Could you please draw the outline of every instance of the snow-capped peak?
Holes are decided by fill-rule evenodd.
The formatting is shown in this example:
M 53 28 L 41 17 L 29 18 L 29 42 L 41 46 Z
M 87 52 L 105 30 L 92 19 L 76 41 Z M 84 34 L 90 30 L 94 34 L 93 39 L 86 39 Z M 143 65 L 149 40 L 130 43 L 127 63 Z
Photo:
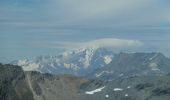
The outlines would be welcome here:
M 104 48 L 92 47 L 86 47 L 88 48 L 83 47 L 78 49 L 66 51 L 61 54 L 59 54 L 55 56 L 42 56 L 38 57 L 34 60 L 18 60 L 16 64 L 23 67 L 23 69 L 27 71 L 34 70 L 43 72 L 47 73 L 60 74 L 84 74 L 82 73 L 83 71 L 85 75 L 86 72 L 89 72 L 97 68 L 103 67 L 110 63 L 111 62 L 113 57 L 114 57 L 114 53 Z

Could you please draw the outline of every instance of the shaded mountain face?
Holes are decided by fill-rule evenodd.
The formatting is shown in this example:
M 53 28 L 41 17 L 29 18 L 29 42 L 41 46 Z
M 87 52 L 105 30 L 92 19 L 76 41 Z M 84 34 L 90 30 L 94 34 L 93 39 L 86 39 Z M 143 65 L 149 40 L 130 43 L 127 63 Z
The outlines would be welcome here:
M 4 65 L 0 64 L 0 100 L 81 100 L 80 96 L 78 94 L 78 90 L 81 84 L 87 82 L 87 79 L 80 78 L 67 75 L 59 76 L 57 76 L 49 74 L 42 74 L 39 72 L 25 72 L 18 66 L 8 65 Z
M 25 75 L 21 68 L 21 67 L 10 65 L 4 65 L 0 64 L 0 100 L 33 100 L 33 95 L 30 89 L 26 80 L 25 79 Z
M 0 100 L 169 100 L 170 96 L 170 76 L 168 75 L 156 76 L 138 76 L 121 79 L 119 79 L 112 81 L 105 81 L 93 79 L 87 79 L 80 77 L 75 77 L 67 75 L 57 76 L 49 74 L 42 74 L 38 72 L 23 72 L 21 68 L 18 66 L 8 65 L 4 65 L 0 64 L 0 72 L 1 70 L 0 77 Z
M 11 64 L 13 64 L 21 66 L 26 71 L 38 71 L 43 73 L 60 74 L 70 74 L 78 76 L 81 76 L 86 75 L 92 72 L 97 69 L 105 66 L 111 62 L 114 56 L 114 53 L 104 48 L 80 48 L 82 49 L 78 49 L 65 52 L 56 56 L 43 56 L 39 57 L 34 60 L 22 60 L 16 61 Z
M 164 56 L 163 54 L 159 53 L 130 53 L 132 54 L 126 53 L 119 53 L 121 54 L 116 54 L 112 60 L 112 62 L 110 64 L 105 67 L 97 69 L 96 71 L 91 74 L 96 78 L 105 79 L 110 79 L 123 78 L 131 76 L 152 75 L 160 75 L 164 73 L 169 73 L 170 71 L 170 59 Z
M 55 76 L 48 74 L 42 74 L 38 72 L 27 72 L 26 74 L 28 82 L 34 96 L 34 100 L 81 100 L 78 94 L 79 94 L 78 91 L 81 84 L 86 82 L 88 80 L 81 78 L 66 75 L 60 76 Z

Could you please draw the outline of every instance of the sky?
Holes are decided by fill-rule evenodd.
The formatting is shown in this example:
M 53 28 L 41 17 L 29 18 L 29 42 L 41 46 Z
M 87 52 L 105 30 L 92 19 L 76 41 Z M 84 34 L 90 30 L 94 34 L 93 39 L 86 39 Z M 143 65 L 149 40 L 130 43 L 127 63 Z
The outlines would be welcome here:
M 0 0 L 0 62 L 4 63 L 8 63 L 14 60 L 29 58 L 32 58 L 41 55 L 55 55 L 65 50 L 77 48 L 85 46 L 91 46 L 95 45 L 102 46 L 112 47 L 115 52 L 161 52 L 170 58 L 170 12 L 170 0 Z

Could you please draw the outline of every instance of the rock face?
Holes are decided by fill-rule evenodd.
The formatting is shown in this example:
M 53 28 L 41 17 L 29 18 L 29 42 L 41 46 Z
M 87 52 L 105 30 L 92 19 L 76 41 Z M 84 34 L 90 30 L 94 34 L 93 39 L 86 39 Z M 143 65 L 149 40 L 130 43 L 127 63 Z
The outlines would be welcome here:
M 28 81 L 31 89 L 34 95 L 35 100 L 80 100 L 80 98 L 78 94 L 78 90 L 81 84 L 87 81 L 87 80 L 81 78 L 69 76 L 68 75 L 60 76 L 53 76 L 49 74 L 42 74 L 38 72 L 28 72 L 26 73 L 27 79 Z
M 20 68 L 22 67 L 11 65 L 4 65 L 0 64 L 0 100 L 169 100 L 170 96 L 170 75 L 152 76 L 154 75 L 128 77 L 128 78 L 117 79 L 112 81 L 106 81 L 94 79 L 88 79 L 81 77 L 76 77 L 68 75 L 63 75 L 59 76 L 48 74 L 42 74 L 39 72 L 32 71 L 30 72 L 25 72 Z
M 42 74 L 38 72 L 25 72 L 19 66 L 7 65 L 2 65 L 1 63 L 0 68 L 0 100 L 79 100 L 81 99 L 78 92 L 79 92 L 79 88 L 81 84 L 86 82 L 88 80 L 81 78 L 75 77 L 67 75 L 60 76 L 56 76 L 49 74 Z
M 4 65 L 0 64 L 0 100 L 33 100 L 33 95 L 28 85 L 26 79 L 25 81 L 25 76 L 23 71 L 22 71 L 21 67 L 9 65 Z

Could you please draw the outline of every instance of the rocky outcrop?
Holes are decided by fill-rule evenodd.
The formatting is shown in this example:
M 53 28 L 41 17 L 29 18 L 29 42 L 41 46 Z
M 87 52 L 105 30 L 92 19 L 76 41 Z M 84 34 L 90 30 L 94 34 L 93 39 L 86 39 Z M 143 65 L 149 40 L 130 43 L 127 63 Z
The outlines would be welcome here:
M 82 83 L 86 82 L 86 80 L 82 78 L 75 77 L 67 75 L 59 76 L 54 76 L 50 74 L 42 74 L 38 72 L 27 72 L 26 74 L 28 82 L 29 82 L 30 86 L 31 89 L 34 95 L 34 98 L 37 100 L 80 100 L 79 94 L 78 91 L 79 88 Z
M 0 64 L 0 100 L 33 100 L 33 96 L 32 92 L 31 92 L 26 80 L 25 79 L 25 75 L 22 69 L 21 68 L 21 67 L 10 65 L 4 65 Z

